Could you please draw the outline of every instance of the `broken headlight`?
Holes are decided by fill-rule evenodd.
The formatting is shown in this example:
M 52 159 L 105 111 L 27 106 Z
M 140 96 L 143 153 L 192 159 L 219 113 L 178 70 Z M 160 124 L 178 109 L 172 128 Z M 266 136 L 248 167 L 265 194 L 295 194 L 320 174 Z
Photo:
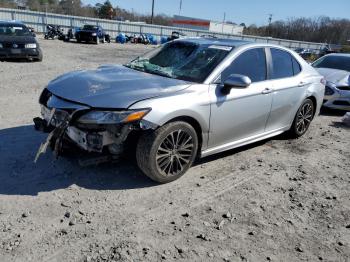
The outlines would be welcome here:
M 118 111 L 91 111 L 81 116 L 77 121 L 82 124 L 112 124 L 127 123 L 140 120 L 148 113 L 149 113 L 151 109 L 142 109 L 138 110 Z

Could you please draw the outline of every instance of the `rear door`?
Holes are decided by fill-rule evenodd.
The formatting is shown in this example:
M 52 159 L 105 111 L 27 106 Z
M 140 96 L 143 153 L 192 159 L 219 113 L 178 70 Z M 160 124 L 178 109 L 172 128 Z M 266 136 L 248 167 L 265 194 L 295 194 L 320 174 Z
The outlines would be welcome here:
M 301 100 L 304 94 L 304 91 L 308 84 L 302 80 L 301 66 L 291 53 L 282 49 L 274 48 L 269 48 L 267 51 L 267 55 L 270 67 L 269 73 L 270 82 L 273 90 L 272 97 L 272 103 L 271 112 L 266 127 L 266 131 L 272 131 L 289 126 L 292 122 Z

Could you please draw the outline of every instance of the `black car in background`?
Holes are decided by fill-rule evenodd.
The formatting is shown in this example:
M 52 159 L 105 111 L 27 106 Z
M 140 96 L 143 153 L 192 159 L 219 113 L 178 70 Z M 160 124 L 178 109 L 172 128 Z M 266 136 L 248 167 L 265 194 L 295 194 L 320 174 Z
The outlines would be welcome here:
M 26 26 L 23 23 L 15 21 L 8 22 L 6 21 L 0 21 L 0 60 L 13 59 L 27 59 L 31 61 L 42 61 L 43 57 L 42 51 L 35 37 L 35 34 Z
M 91 25 L 84 25 L 82 28 L 75 33 L 75 37 L 78 43 L 79 42 L 92 42 L 96 44 L 102 43 L 106 42 L 104 41 L 110 42 L 110 36 L 106 34 L 101 26 Z

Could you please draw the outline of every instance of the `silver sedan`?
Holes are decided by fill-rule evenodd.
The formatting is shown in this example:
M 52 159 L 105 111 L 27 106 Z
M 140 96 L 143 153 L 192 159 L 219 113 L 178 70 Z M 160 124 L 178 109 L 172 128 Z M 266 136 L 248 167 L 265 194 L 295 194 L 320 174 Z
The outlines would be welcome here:
M 323 106 L 330 108 L 343 110 L 350 111 L 350 54 L 329 54 L 315 61 L 312 65 L 320 74 L 324 76 L 327 82 L 326 83 L 324 102 Z
M 191 166 L 196 158 L 207 156 L 265 139 L 286 132 L 295 137 L 302 136 L 307 130 L 312 120 L 318 113 L 322 104 L 325 85 L 323 78 L 295 52 L 280 46 L 223 39 L 188 38 L 172 41 L 124 65 L 115 65 L 103 66 L 95 70 L 86 70 L 69 73 L 59 77 L 49 83 L 40 96 L 42 118 L 34 118 L 36 128 L 50 133 L 38 153 L 43 153 L 50 144 L 58 155 L 66 143 L 72 143 L 87 151 L 116 156 L 120 155 L 127 149 L 135 149 L 138 167 L 152 179 L 161 183 L 170 182 L 182 176 Z

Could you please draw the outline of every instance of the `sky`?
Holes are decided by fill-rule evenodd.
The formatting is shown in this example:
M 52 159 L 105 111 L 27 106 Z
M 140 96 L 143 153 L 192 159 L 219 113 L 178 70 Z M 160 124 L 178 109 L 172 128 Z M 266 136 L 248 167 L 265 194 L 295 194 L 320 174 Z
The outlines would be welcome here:
M 315 17 L 323 15 L 329 16 L 333 18 L 346 18 L 350 19 L 350 0 L 259 0 L 182 0 L 182 6 L 181 15 L 217 21 L 223 21 L 224 17 L 224 13 L 226 13 L 226 21 L 231 21 L 237 23 L 244 23 L 248 25 L 252 24 L 263 25 L 268 23 L 268 18 L 269 14 L 273 14 L 272 21 L 283 20 L 293 17 Z M 152 0 L 110 0 L 113 6 L 117 5 L 122 8 L 139 13 L 146 14 L 151 14 L 151 8 Z M 179 14 L 180 0 L 155 0 L 155 14 L 163 13 L 171 16 Z M 90 4 L 103 3 L 105 0 L 81 0 L 85 4 Z

